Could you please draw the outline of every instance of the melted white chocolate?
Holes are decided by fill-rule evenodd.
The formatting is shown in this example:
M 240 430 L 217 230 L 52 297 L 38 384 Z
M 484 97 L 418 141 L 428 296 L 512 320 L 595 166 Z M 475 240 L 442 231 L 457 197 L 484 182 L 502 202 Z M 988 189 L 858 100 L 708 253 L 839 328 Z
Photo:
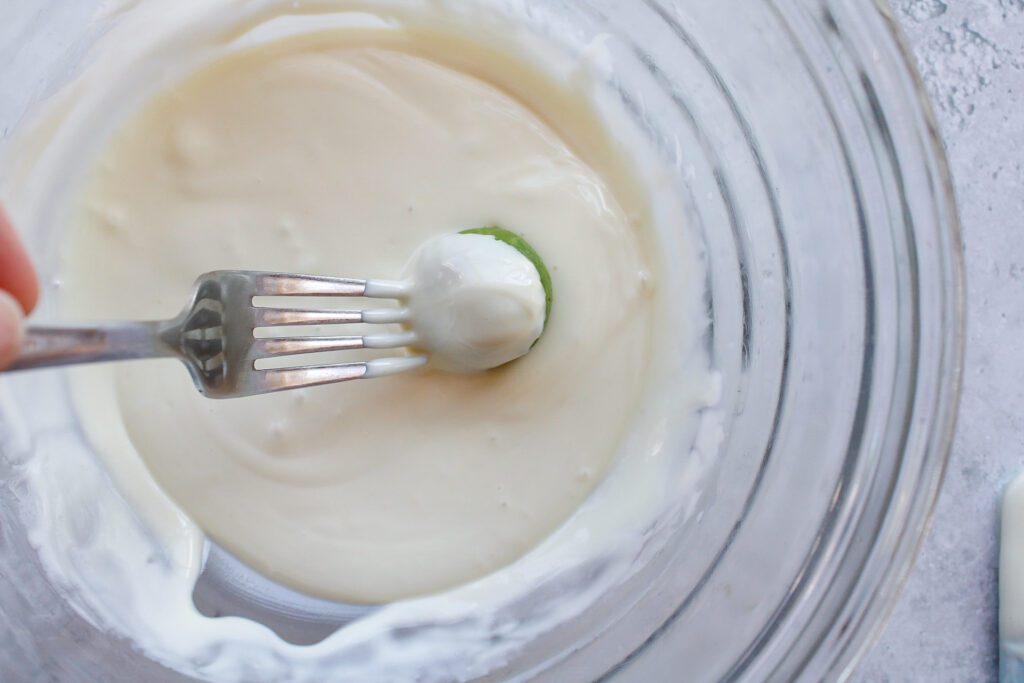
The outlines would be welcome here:
M 112 366 L 92 381 L 114 385 L 113 398 L 92 420 L 123 424 L 133 446 L 163 490 L 212 538 L 262 573 L 314 595 L 354 602 L 381 602 L 447 589 L 496 571 L 524 554 L 567 519 L 605 475 L 644 392 L 655 320 L 649 274 L 657 267 L 644 248 L 646 225 L 631 223 L 615 192 L 531 109 L 494 86 L 370 34 L 343 31 L 276 42 L 221 59 L 158 95 L 117 131 L 95 164 L 66 256 L 65 284 L 70 309 L 77 317 L 142 319 L 172 316 L 198 274 L 212 269 L 259 269 L 393 279 L 420 244 L 442 233 L 495 224 L 512 227 L 536 247 L 552 271 L 558 306 L 541 343 L 522 361 L 493 372 L 465 377 L 435 372 L 224 402 L 203 399 L 176 362 Z M 344 355 L 303 359 L 313 363 L 353 358 Z M 543 293 L 534 290 L 534 313 L 543 308 Z
M 66 251 L 56 317 L 160 317 L 176 314 L 196 273 L 222 267 L 269 268 L 392 279 L 420 243 L 439 234 L 499 223 L 524 234 L 551 267 L 556 300 L 548 330 L 529 356 L 487 377 L 423 374 L 226 404 L 201 400 L 176 362 L 78 369 L 72 377 L 73 413 L 59 375 L 13 375 L 0 381 L 0 402 L 16 442 L 34 445 L 9 482 L 29 510 L 30 538 L 50 581 L 82 618 L 111 635 L 96 635 L 97 652 L 138 652 L 192 678 L 217 681 L 454 680 L 494 674 L 531 651 L 548 652 L 551 633 L 592 626 L 603 595 L 618 595 L 678 529 L 698 521 L 721 430 L 711 405 L 719 390 L 701 343 L 706 324 L 700 251 L 680 204 L 687 190 L 605 76 L 616 63 L 610 41 L 600 37 L 580 52 L 565 25 L 536 35 L 537 3 L 445 0 L 113 0 L 93 32 L 98 38 L 67 85 L 18 129 L 1 191 L 16 224 Z M 445 592 L 378 608 L 314 646 L 293 646 L 254 620 L 200 615 L 190 598 L 203 562 L 204 529 L 269 574 L 323 594 L 372 600 L 430 590 L 498 570 Z M 72 226 L 69 244 L 52 231 Z

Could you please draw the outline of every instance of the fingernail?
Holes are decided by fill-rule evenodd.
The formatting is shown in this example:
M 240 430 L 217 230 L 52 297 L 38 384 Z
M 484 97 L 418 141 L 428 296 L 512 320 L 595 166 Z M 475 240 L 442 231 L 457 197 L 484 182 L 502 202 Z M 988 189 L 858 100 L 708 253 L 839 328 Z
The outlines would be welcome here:
M 8 366 L 16 357 L 24 334 L 23 316 L 20 304 L 7 292 L 0 290 L 0 368 Z

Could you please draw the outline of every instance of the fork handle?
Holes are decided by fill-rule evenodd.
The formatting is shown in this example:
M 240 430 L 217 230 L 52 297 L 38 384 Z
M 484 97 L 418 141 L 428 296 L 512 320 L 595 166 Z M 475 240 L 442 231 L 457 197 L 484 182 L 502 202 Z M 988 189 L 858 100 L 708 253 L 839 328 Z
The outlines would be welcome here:
M 99 362 L 172 356 L 174 351 L 160 338 L 160 322 L 118 322 L 114 323 L 55 327 L 30 326 L 26 330 L 17 359 L 7 370 L 11 371 Z

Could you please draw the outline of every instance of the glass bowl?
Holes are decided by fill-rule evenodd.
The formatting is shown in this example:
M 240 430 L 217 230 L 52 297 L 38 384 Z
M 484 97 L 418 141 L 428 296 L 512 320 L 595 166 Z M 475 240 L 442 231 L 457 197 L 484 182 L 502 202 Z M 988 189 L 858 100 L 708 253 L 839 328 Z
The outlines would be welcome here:
M 612 57 L 608 83 L 674 172 L 673 184 L 704 247 L 710 361 L 721 374 L 725 437 L 718 456 L 717 479 L 695 522 L 677 526 L 664 548 L 644 560 L 630 580 L 601 596 L 584 614 L 525 646 L 482 680 L 765 681 L 841 679 L 848 675 L 892 608 L 930 520 L 951 443 L 960 380 L 963 332 L 961 247 L 950 178 L 931 111 L 894 19 L 885 3 L 836 0 L 639 0 L 627 3 L 613 0 L 490 0 L 489 4 L 569 54 L 582 54 L 598 39 Z M 39 501 L 21 487 L 19 473 L 40 449 L 86 449 L 59 375 L 32 382 L 5 380 L 0 420 L 0 667 L 19 681 L 44 672 L 63 681 L 187 679 L 98 629 L 69 606 L 47 576 L 25 529 Z M 0 129 L 13 132 L 31 106 L 74 75 L 76 61 L 120 10 L 107 1 L 5 3 L 0 13 Z M 22 226 L 54 299 L 59 224 Z

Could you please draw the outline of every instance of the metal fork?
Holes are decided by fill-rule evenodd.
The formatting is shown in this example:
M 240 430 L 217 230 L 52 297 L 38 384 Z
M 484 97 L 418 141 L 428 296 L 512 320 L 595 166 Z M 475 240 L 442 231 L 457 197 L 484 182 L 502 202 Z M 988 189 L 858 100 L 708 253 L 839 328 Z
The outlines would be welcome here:
M 320 352 L 361 349 L 399 349 L 416 344 L 413 330 L 358 336 L 256 337 L 257 328 L 360 323 L 377 324 L 407 324 L 409 311 L 401 307 L 360 310 L 300 309 L 256 306 L 255 297 L 360 297 L 403 300 L 408 293 L 408 285 L 401 282 L 351 279 L 251 271 L 215 271 L 199 277 L 187 306 L 180 315 L 169 321 L 107 323 L 72 327 L 28 327 L 20 355 L 9 371 L 118 360 L 171 357 L 184 361 L 199 391 L 210 398 L 232 398 L 393 374 L 420 367 L 427 362 L 424 356 L 406 355 L 349 363 L 274 369 L 257 369 L 257 362 L 277 357 Z

